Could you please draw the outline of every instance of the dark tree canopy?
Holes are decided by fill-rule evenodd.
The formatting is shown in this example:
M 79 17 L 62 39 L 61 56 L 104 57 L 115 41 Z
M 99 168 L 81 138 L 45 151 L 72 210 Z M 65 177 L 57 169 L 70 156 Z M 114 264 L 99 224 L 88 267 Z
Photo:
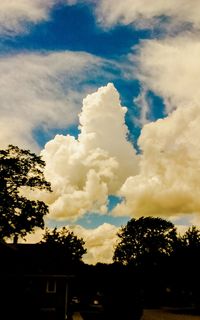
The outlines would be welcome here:
M 172 251 L 177 238 L 176 233 L 176 229 L 172 223 L 166 220 L 160 218 L 154 217 L 142 217 L 138 219 L 132 219 L 128 222 L 126 226 L 121 228 L 120 232 L 118 234 L 120 240 L 115 250 L 113 260 L 120 263 L 125 264 L 133 263 L 136 265 L 141 262 L 144 257 L 152 257 L 169 255 Z
M 193 249 L 200 249 L 200 230 L 195 226 L 191 226 L 193 227 L 189 227 L 188 229 L 180 239 L 181 239 L 181 245 L 186 248 Z
M 82 238 L 78 238 L 73 232 L 68 230 L 68 229 L 64 227 L 60 230 L 56 229 L 55 227 L 52 231 L 48 228 L 45 229 L 45 233 L 41 242 L 39 243 L 44 244 L 53 247 L 60 249 L 58 248 L 63 248 L 65 252 L 65 254 L 70 260 L 75 261 L 81 261 L 82 257 L 87 251 L 84 247 L 85 242 L 84 242 Z
M 19 236 L 24 237 L 36 227 L 44 228 L 44 222 L 43 218 L 48 212 L 48 206 L 42 201 L 31 200 L 24 196 L 22 192 L 23 187 L 34 190 L 35 189 L 45 189 L 50 191 L 50 184 L 45 180 L 43 172 L 45 164 L 41 157 L 27 150 L 23 150 L 15 146 L 9 145 L 6 150 L 0 150 L 0 239 L 3 240 L 14 237 L 16 240 Z

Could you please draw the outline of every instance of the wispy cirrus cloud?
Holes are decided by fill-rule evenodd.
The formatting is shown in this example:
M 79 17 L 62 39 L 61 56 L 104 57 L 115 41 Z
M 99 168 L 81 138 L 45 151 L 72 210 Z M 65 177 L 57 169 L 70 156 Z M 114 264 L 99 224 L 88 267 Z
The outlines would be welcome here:
M 137 66 L 137 70 L 136 77 L 141 81 L 142 85 L 153 91 L 159 96 L 161 96 L 164 100 L 167 112 L 170 112 L 178 107 L 183 107 L 195 105 L 199 105 L 200 97 L 199 83 L 200 81 L 200 64 L 199 60 L 200 50 L 200 41 L 198 36 L 190 33 L 173 37 L 165 37 L 164 39 L 156 40 L 148 40 L 141 42 L 136 55 L 129 55 L 130 61 L 133 65 Z
M 95 80 L 101 74 L 102 60 L 90 54 L 78 52 L 65 51 L 61 52 L 31 53 L 23 53 L 4 56 L 0 56 L 0 71 L 1 75 L 0 80 L 0 118 L 1 132 L 0 143 L 1 147 L 6 147 L 9 143 L 38 150 L 37 142 L 34 135 L 36 129 L 45 130 L 49 130 L 52 128 L 66 128 L 67 126 L 77 122 L 77 114 L 79 111 L 82 98 L 88 90 L 91 90 L 92 84 L 87 84 L 88 74 L 90 74 L 90 82 L 93 76 Z
M 60 0 L 56 1 L 57 0 L 12 0 L 8 1 L 6 0 L 2 0 L 0 8 L 0 34 L 4 36 L 13 36 L 18 34 L 30 32 L 29 31 L 30 24 L 36 24 L 42 21 L 48 20 L 50 17 L 50 11 L 55 4 L 61 2 Z
M 179 0 L 175 1 L 171 0 L 167 1 L 163 0 L 125 0 L 127 1 L 121 0 L 117 1 L 111 0 L 101 0 L 96 3 L 96 13 L 98 21 L 104 26 L 111 27 L 117 24 L 121 24 L 126 25 L 133 24 L 140 28 L 151 28 L 156 25 L 160 28 L 165 28 L 169 31 L 170 29 L 175 30 L 181 26 L 185 28 L 185 25 L 190 26 L 196 28 L 200 28 L 200 3 L 197 1 L 193 1 L 192 6 L 190 0 Z

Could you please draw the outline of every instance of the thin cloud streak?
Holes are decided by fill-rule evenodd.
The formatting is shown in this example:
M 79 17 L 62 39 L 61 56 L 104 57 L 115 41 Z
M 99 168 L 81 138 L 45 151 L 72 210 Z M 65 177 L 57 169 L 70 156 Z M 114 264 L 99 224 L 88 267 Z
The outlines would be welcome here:
M 186 33 L 186 34 L 174 37 L 168 37 L 158 40 L 148 40 L 141 42 L 140 46 L 138 47 L 137 54 L 129 55 L 129 60 L 131 64 L 137 65 L 137 70 L 135 67 L 136 76 L 146 88 L 147 88 L 163 98 L 165 103 L 167 113 L 169 113 L 177 108 L 194 106 L 195 105 L 199 105 L 200 97 L 199 83 L 200 79 L 200 64 L 199 60 L 200 50 L 200 42 L 199 38 L 196 34 Z
M 21 147 L 28 148 L 38 151 L 39 149 L 34 134 L 37 129 L 49 131 L 52 128 L 64 128 L 77 122 L 77 114 L 79 110 L 81 101 L 86 91 L 91 90 L 87 84 L 87 77 L 89 72 L 91 77 L 97 77 L 103 63 L 101 59 L 86 53 L 66 51 L 61 52 L 31 53 L 21 53 L 16 55 L 0 56 L 0 71 L 1 75 L 0 82 L 0 118 L 1 132 L 0 143 L 1 147 L 5 147 L 9 144 L 16 144 Z
M 139 28 L 150 29 L 155 26 L 166 29 L 166 31 L 171 32 L 176 31 L 180 29 L 186 28 L 190 26 L 198 30 L 200 26 L 200 5 L 199 1 L 193 1 L 192 6 L 190 0 L 167 0 L 169 1 L 161 0 L 118 0 L 117 2 L 114 0 L 99 0 L 96 5 L 96 12 L 97 18 L 101 25 L 106 27 L 110 27 L 114 26 L 118 24 L 127 25 L 133 24 Z M 163 20 L 163 17 L 167 17 L 168 19 Z
M 5 0 L 1 0 L 0 17 L 0 34 L 5 37 L 12 37 L 18 34 L 26 33 L 30 32 L 30 25 L 34 25 L 38 23 L 50 19 L 50 12 L 53 7 L 56 3 L 61 2 L 60 0 L 8 0 L 10 1 Z

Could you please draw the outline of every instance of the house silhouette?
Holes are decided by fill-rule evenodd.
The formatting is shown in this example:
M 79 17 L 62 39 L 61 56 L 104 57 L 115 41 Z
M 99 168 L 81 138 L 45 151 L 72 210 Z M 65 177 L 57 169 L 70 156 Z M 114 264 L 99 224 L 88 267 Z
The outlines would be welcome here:
M 12 244 L 0 243 L 0 280 L 1 284 L 0 315 L 0 319 L 4 319 L 6 314 L 6 320 L 17 318 L 21 319 L 54 320 L 65 320 L 69 311 L 70 286 L 74 276 L 75 267 L 70 260 L 66 257 L 64 248 L 54 248 L 50 246 L 39 244 Z

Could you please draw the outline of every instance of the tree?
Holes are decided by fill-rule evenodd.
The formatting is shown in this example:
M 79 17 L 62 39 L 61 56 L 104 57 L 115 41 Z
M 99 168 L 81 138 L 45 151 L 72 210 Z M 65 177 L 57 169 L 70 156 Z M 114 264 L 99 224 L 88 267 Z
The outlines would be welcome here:
M 200 263 L 200 230 L 195 226 L 190 226 L 183 235 L 179 235 L 178 240 L 177 246 L 176 246 L 172 256 L 171 265 L 168 271 L 171 274 L 172 292 L 175 292 L 175 297 L 171 297 L 174 302 L 176 298 L 179 302 L 193 305 L 195 308 L 195 304 L 199 308 L 200 295 L 199 291 L 200 283 L 199 277 Z
M 23 187 L 27 190 L 45 189 L 51 192 L 50 183 L 46 181 L 43 172 L 45 162 L 38 156 L 28 150 L 24 150 L 10 144 L 6 150 L 0 150 L 0 239 L 3 240 L 14 237 L 16 242 L 19 236 L 24 237 L 29 233 L 31 233 L 35 227 L 44 228 L 44 222 L 43 218 L 48 212 L 48 207 L 43 201 L 29 200 L 23 193 Z
M 68 230 L 68 229 L 64 227 L 60 230 L 56 229 L 55 227 L 52 231 L 48 228 L 45 229 L 45 233 L 41 242 L 39 243 L 48 245 L 48 246 L 56 249 L 63 248 L 65 252 L 65 255 L 69 260 L 77 262 L 77 261 L 81 261 L 82 257 L 87 251 L 84 247 L 85 242 L 84 242 L 82 238 L 78 238 L 73 232 Z
M 193 227 L 189 227 L 187 231 L 185 233 L 180 239 L 181 239 L 181 243 L 183 247 L 191 249 L 200 249 L 200 230 L 195 226 L 191 226 Z
M 160 218 L 154 217 L 142 217 L 138 219 L 132 219 L 128 222 L 126 226 L 121 228 L 120 232 L 117 234 L 120 240 L 115 249 L 113 260 L 116 262 L 119 262 L 126 265 L 127 264 L 133 263 L 136 265 L 140 264 L 144 259 L 155 259 L 155 257 L 167 256 L 173 251 L 173 247 L 175 242 L 177 238 L 176 234 L 176 230 L 173 224 L 166 220 Z

